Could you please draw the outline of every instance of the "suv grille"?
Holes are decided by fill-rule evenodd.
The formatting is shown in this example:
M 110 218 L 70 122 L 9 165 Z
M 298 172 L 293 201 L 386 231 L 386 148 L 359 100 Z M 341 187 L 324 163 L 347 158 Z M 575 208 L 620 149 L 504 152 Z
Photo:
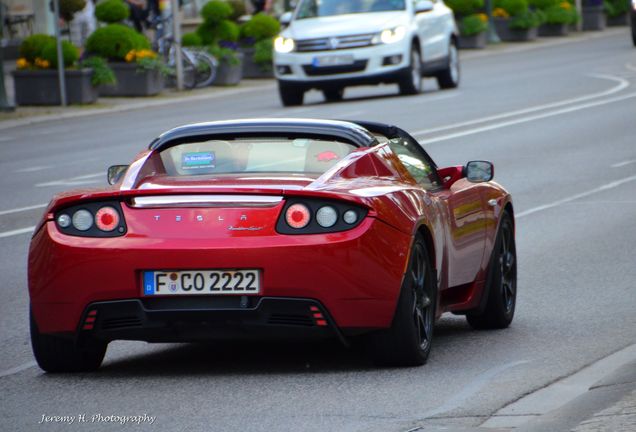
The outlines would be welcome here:
M 361 35 L 355 35 L 325 38 L 321 38 L 301 40 L 297 40 L 296 43 L 297 51 L 300 52 L 325 51 L 346 49 L 367 47 L 372 45 L 372 40 L 375 34 L 363 34 Z
M 340 74 L 357 72 L 364 71 L 367 65 L 367 60 L 356 60 L 353 64 L 349 65 L 338 66 L 320 67 L 315 67 L 311 65 L 302 65 L 304 71 L 307 76 L 319 76 Z

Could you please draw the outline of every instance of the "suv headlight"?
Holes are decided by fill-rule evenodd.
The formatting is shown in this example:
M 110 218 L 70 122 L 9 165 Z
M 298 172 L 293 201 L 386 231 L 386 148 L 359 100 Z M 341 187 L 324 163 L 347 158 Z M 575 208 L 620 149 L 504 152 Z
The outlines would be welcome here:
M 282 53 L 288 53 L 293 51 L 295 47 L 294 40 L 290 38 L 286 38 L 282 36 L 278 36 L 274 42 L 274 48 L 277 52 Z
M 385 29 L 374 37 L 373 42 L 376 44 L 382 43 L 385 44 L 389 44 L 397 42 L 401 40 L 405 37 L 406 33 L 406 28 L 403 26 L 399 26 L 389 29 Z

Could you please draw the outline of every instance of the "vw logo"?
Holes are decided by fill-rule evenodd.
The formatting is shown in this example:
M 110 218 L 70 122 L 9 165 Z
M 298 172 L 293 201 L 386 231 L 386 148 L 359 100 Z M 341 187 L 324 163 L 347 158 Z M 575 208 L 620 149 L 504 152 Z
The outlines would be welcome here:
M 335 37 L 333 37 L 329 39 L 329 45 L 330 49 L 334 50 L 338 48 L 339 44 L 339 39 Z

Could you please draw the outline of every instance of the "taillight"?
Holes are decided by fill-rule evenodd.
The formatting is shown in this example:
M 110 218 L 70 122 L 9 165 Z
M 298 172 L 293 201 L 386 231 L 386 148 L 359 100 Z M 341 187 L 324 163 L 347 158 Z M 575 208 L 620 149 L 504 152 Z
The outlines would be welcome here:
M 118 227 L 120 218 L 118 212 L 114 208 L 109 206 L 105 206 L 98 210 L 95 216 L 95 222 L 98 228 L 103 231 L 108 232 L 112 231 Z
M 300 204 L 295 204 L 290 206 L 287 210 L 285 214 L 285 218 L 287 223 L 290 227 L 295 229 L 299 229 L 303 228 L 308 225 L 311 219 L 311 215 L 309 210 L 306 205 Z
M 56 212 L 55 221 L 58 228 L 62 233 L 69 235 L 87 237 L 114 237 L 124 235 L 127 228 L 123 216 L 120 204 L 117 202 L 91 202 L 69 207 L 63 209 Z
M 367 209 L 356 205 L 343 202 L 310 198 L 291 198 L 286 204 L 276 226 L 276 231 L 282 234 L 313 234 L 339 232 L 352 229 L 361 223 L 367 213 Z

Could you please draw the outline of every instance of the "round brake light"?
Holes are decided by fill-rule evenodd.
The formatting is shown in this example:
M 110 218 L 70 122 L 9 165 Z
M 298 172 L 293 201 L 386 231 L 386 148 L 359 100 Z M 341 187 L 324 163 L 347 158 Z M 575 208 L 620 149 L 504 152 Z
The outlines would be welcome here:
M 305 205 L 301 204 L 292 204 L 287 210 L 285 215 L 285 219 L 288 225 L 293 228 L 298 229 L 303 228 L 309 224 L 311 217 L 309 209 Z
M 98 210 L 95 216 L 95 222 L 97 227 L 102 231 L 109 232 L 114 230 L 119 224 L 119 214 L 115 208 L 109 206 L 105 206 Z

